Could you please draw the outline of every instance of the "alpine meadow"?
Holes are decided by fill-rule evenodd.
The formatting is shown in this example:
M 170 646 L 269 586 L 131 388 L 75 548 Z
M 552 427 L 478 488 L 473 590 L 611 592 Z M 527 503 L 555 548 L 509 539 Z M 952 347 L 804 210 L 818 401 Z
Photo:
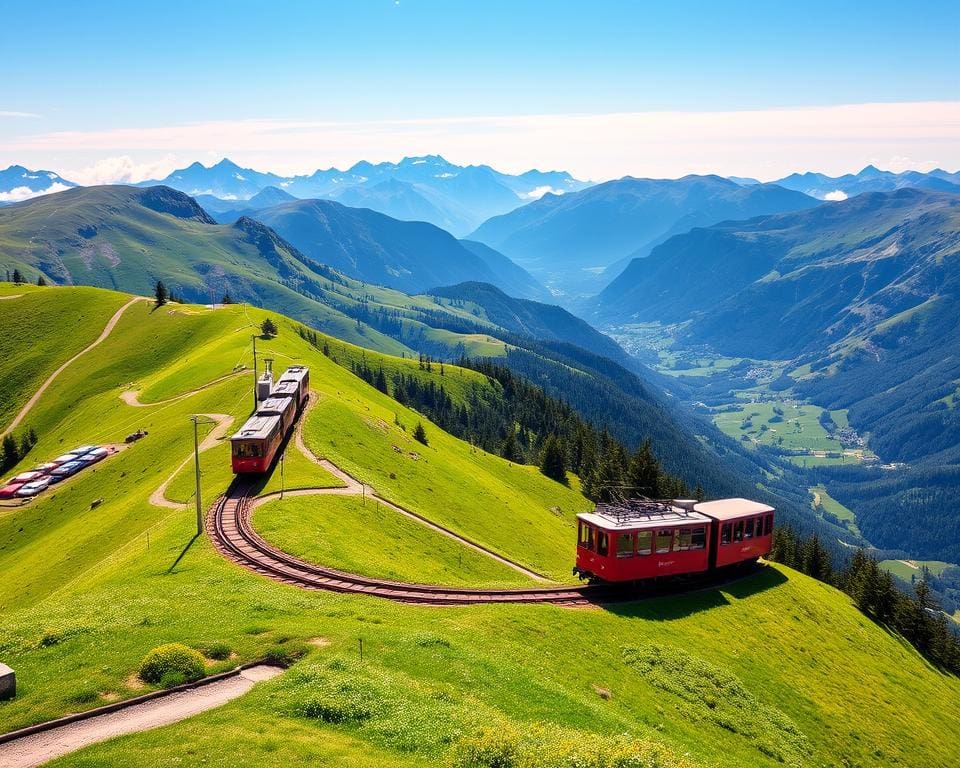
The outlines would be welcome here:
M 157 8 L 94 3 L 9 6 L 0 33 L 9 73 L 0 100 L 0 766 L 342 766 L 482 768 L 955 767 L 960 761 L 960 199 L 960 99 L 951 59 L 960 13 L 951 3 L 773 6 L 685 1 L 669 7 L 624 2 L 452 5 L 432 0 L 198 3 Z

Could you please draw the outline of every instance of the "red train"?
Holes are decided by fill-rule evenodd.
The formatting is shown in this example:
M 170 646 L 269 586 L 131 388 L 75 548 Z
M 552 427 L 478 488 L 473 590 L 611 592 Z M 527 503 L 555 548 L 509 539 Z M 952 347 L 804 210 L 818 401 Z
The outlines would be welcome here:
M 272 388 L 268 397 L 259 404 L 257 410 L 231 439 L 233 472 L 239 474 L 254 474 L 267 472 L 271 466 L 278 449 L 309 397 L 309 368 L 302 366 L 294 366 L 287 369 Z
M 584 578 L 609 582 L 625 582 L 701 573 L 750 561 L 769 554 L 772 542 L 774 509 L 764 504 L 740 498 L 704 502 L 683 500 L 667 501 L 635 500 L 598 505 L 595 512 L 578 514 L 578 540 L 575 573 Z

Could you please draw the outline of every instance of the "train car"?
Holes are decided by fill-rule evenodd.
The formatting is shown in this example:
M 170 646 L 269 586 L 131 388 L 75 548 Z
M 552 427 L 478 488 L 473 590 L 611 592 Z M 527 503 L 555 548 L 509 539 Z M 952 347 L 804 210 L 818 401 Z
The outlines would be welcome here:
M 290 366 L 281 376 L 277 385 L 274 389 L 273 395 L 276 395 L 281 385 L 292 382 L 296 384 L 296 395 L 298 408 L 302 408 L 306 404 L 309 394 L 309 368 L 305 366 Z
M 254 414 L 231 439 L 233 471 L 238 474 L 261 473 L 268 471 L 285 434 L 280 416 L 274 415 L 262 416 Z
M 657 501 L 632 499 L 623 502 L 599 504 L 594 512 L 578 514 L 578 540 L 574 572 L 583 578 L 614 582 L 635 581 L 703 572 L 709 568 L 708 540 L 711 518 L 694 510 L 695 501 Z
M 256 416 L 279 416 L 281 420 L 281 427 L 284 435 L 295 420 L 298 409 L 295 398 L 288 396 L 279 395 L 275 394 L 261 402 L 256 412 Z
M 270 468 L 279 448 L 309 396 L 309 369 L 304 366 L 292 366 L 285 371 L 271 390 L 268 397 L 259 403 L 256 411 L 237 433 L 231 437 L 233 471 L 237 474 L 257 474 L 267 472 Z
M 698 503 L 693 508 L 699 513 L 711 519 L 710 554 L 710 568 L 720 568 L 754 560 L 769 554 L 772 544 L 775 508 L 761 503 L 741 498 L 731 498 Z

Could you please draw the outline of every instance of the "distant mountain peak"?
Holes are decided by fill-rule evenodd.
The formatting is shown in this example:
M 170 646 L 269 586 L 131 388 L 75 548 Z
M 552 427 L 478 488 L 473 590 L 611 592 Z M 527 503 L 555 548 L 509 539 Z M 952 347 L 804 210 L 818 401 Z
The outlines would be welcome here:
M 859 178 L 868 178 L 886 175 L 889 172 L 882 171 L 875 166 L 871 164 L 863 168 L 857 175 Z

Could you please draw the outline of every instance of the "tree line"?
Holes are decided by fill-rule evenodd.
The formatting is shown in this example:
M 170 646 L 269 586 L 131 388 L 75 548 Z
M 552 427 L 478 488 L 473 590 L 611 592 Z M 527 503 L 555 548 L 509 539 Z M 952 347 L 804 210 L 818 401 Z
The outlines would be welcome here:
M 950 626 L 949 620 L 934 600 L 929 583 L 929 573 L 925 568 L 913 586 L 913 594 L 909 595 L 899 590 L 893 576 L 860 548 L 845 566 L 835 570 L 829 552 L 818 537 L 801 538 L 788 525 L 775 528 L 770 558 L 842 590 L 851 598 L 860 611 L 880 625 L 898 633 L 910 642 L 931 663 L 954 674 L 960 673 L 960 640 Z
M 372 367 L 364 356 L 346 364 L 354 374 L 401 404 L 417 410 L 450 434 L 513 462 L 537 465 L 544 474 L 560 483 L 568 483 L 567 472 L 573 472 L 580 476 L 583 494 L 594 501 L 607 501 L 619 497 L 675 498 L 688 496 L 691 492 L 683 480 L 664 471 L 649 438 L 643 440 L 637 450 L 632 452 L 605 429 L 599 429 L 579 416 L 567 403 L 546 394 L 543 390 L 504 367 L 490 364 L 477 365 L 487 376 L 487 386 L 477 384 L 469 385 L 463 402 L 456 402 L 442 382 L 413 373 L 395 372 L 388 376 L 382 366 Z M 421 354 L 418 364 L 419 370 L 434 372 L 434 361 Z M 306 330 L 299 335 L 317 345 L 316 335 Z M 705 494 L 699 485 L 694 493 L 700 499 Z M 444 375 L 443 364 L 439 362 L 439 374 Z
M 0 445 L 0 473 L 5 472 L 20 462 L 30 451 L 38 440 L 37 434 L 32 427 L 21 433 L 19 440 L 11 433 L 7 434 Z

